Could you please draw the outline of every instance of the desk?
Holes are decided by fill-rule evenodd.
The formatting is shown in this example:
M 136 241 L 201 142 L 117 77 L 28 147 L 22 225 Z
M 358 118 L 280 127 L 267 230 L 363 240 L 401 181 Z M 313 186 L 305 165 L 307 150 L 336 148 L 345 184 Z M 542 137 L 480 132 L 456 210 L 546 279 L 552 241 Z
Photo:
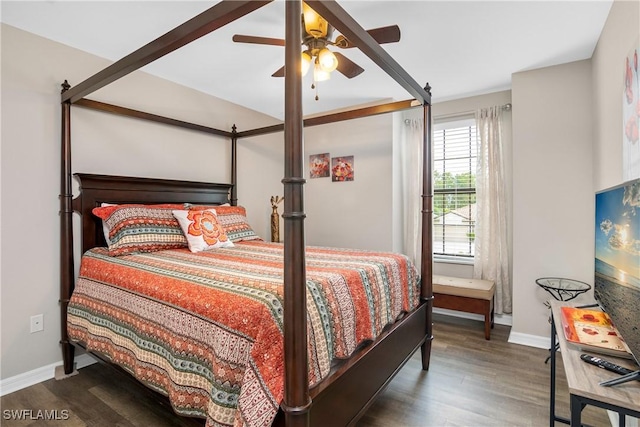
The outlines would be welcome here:
M 620 415 L 620 427 L 625 427 L 625 415 L 640 418 L 640 381 L 632 381 L 612 387 L 599 386 L 599 382 L 614 378 L 619 375 L 586 363 L 579 358 L 582 353 L 590 353 L 577 348 L 567 342 L 562 331 L 560 307 L 567 306 L 567 302 L 551 301 L 551 354 L 550 427 L 554 426 L 555 421 L 563 422 L 572 426 L 581 426 L 581 411 L 587 405 L 592 405 L 616 412 Z M 570 395 L 570 420 L 555 415 L 555 396 L 556 358 L 557 346 L 559 346 L 566 376 Z M 602 354 L 603 359 L 609 360 L 613 363 L 633 369 L 638 369 L 631 360 L 622 359 Z

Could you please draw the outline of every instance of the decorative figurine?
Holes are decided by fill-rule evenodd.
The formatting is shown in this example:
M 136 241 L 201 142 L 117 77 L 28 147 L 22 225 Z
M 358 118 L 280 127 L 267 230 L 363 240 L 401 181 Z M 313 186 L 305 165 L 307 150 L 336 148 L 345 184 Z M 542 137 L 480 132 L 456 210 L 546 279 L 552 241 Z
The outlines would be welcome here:
M 271 242 L 280 242 L 279 223 L 278 204 L 284 200 L 284 197 L 280 198 L 279 196 L 272 196 L 270 200 L 271 204 L 273 210 L 271 216 Z

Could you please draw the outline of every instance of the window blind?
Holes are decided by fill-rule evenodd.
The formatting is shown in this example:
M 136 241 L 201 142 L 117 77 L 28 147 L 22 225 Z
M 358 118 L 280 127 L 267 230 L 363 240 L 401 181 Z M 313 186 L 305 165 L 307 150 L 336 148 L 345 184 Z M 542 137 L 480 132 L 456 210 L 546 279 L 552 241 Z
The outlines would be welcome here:
M 434 254 L 439 255 L 472 258 L 474 254 L 475 224 L 476 214 L 476 192 L 475 183 L 477 160 L 477 139 L 475 118 L 458 120 L 438 123 L 434 126 L 434 231 Z

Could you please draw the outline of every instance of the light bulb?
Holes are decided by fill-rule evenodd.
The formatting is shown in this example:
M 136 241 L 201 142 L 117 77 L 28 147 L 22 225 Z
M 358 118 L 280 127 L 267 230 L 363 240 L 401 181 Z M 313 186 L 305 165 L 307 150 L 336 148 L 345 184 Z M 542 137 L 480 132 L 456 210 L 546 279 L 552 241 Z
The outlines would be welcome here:
M 311 63 L 311 56 L 308 51 L 303 51 L 301 55 L 302 59 L 301 67 L 302 75 L 305 76 L 309 70 Z
M 319 63 L 316 63 L 314 67 L 314 81 L 316 82 L 325 81 L 330 79 L 330 72 L 326 71 L 322 69 Z
M 330 72 L 334 71 L 337 67 L 338 61 L 336 57 L 333 52 L 326 48 L 323 48 L 318 54 L 318 58 L 319 64 L 322 70 L 326 72 Z

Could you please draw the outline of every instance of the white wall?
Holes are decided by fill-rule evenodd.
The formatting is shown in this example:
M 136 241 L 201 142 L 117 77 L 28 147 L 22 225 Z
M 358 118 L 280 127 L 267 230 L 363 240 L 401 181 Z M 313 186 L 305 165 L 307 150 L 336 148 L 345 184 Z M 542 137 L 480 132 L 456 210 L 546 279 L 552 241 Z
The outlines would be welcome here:
M 512 335 L 549 337 L 548 310 L 541 304 L 551 297 L 534 283 L 536 278 L 547 276 L 570 277 L 593 285 L 593 224 L 595 191 L 622 183 L 622 95 L 624 58 L 640 37 L 640 1 L 615 0 L 591 60 L 583 61 L 514 74 L 512 78 L 513 120 L 514 216 L 513 231 L 513 257 L 514 309 Z M 592 293 L 580 297 L 577 301 L 592 302 Z
M 513 74 L 512 78 L 513 120 L 513 195 L 513 283 L 514 289 L 512 333 L 545 336 L 549 335 L 548 310 L 542 303 L 551 297 L 535 284 L 535 279 L 542 277 L 564 277 L 590 282 L 593 275 L 593 214 L 592 170 L 591 66 L 589 60 Z
M 305 185 L 305 210 L 307 217 L 305 224 L 307 244 L 312 245 L 357 248 L 391 251 L 392 247 L 392 126 L 393 116 L 388 114 L 305 128 L 305 161 L 313 154 L 329 153 L 333 157 L 354 155 L 354 181 L 346 182 L 332 182 L 330 177 L 309 179 L 308 166 L 305 170 L 307 181 Z
M 60 85 L 64 79 L 76 84 L 108 65 L 107 61 L 6 25 L 2 23 L 2 84 L 1 227 L 2 231 L 1 252 L 1 375 L 3 379 L 60 361 L 59 268 L 60 118 Z M 74 172 L 84 172 L 220 182 L 229 182 L 229 143 L 225 139 L 88 110 L 72 106 L 72 136 Z M 275 119 L 141 72 L 136 72 L 95 93 L 90 98 L 222 129 L 231 129 L 233 122 L 242 130 L 273 124 Z M 267 194 L 281 194 L 282 135 L 273 135 L 239 141 L 239 202 L 247 207 L 250 221 L 258 233 L 268 238 L 270 206 Z M 44 314 L 44 332 L 29 334 L 29 317 L 36 314 Z

